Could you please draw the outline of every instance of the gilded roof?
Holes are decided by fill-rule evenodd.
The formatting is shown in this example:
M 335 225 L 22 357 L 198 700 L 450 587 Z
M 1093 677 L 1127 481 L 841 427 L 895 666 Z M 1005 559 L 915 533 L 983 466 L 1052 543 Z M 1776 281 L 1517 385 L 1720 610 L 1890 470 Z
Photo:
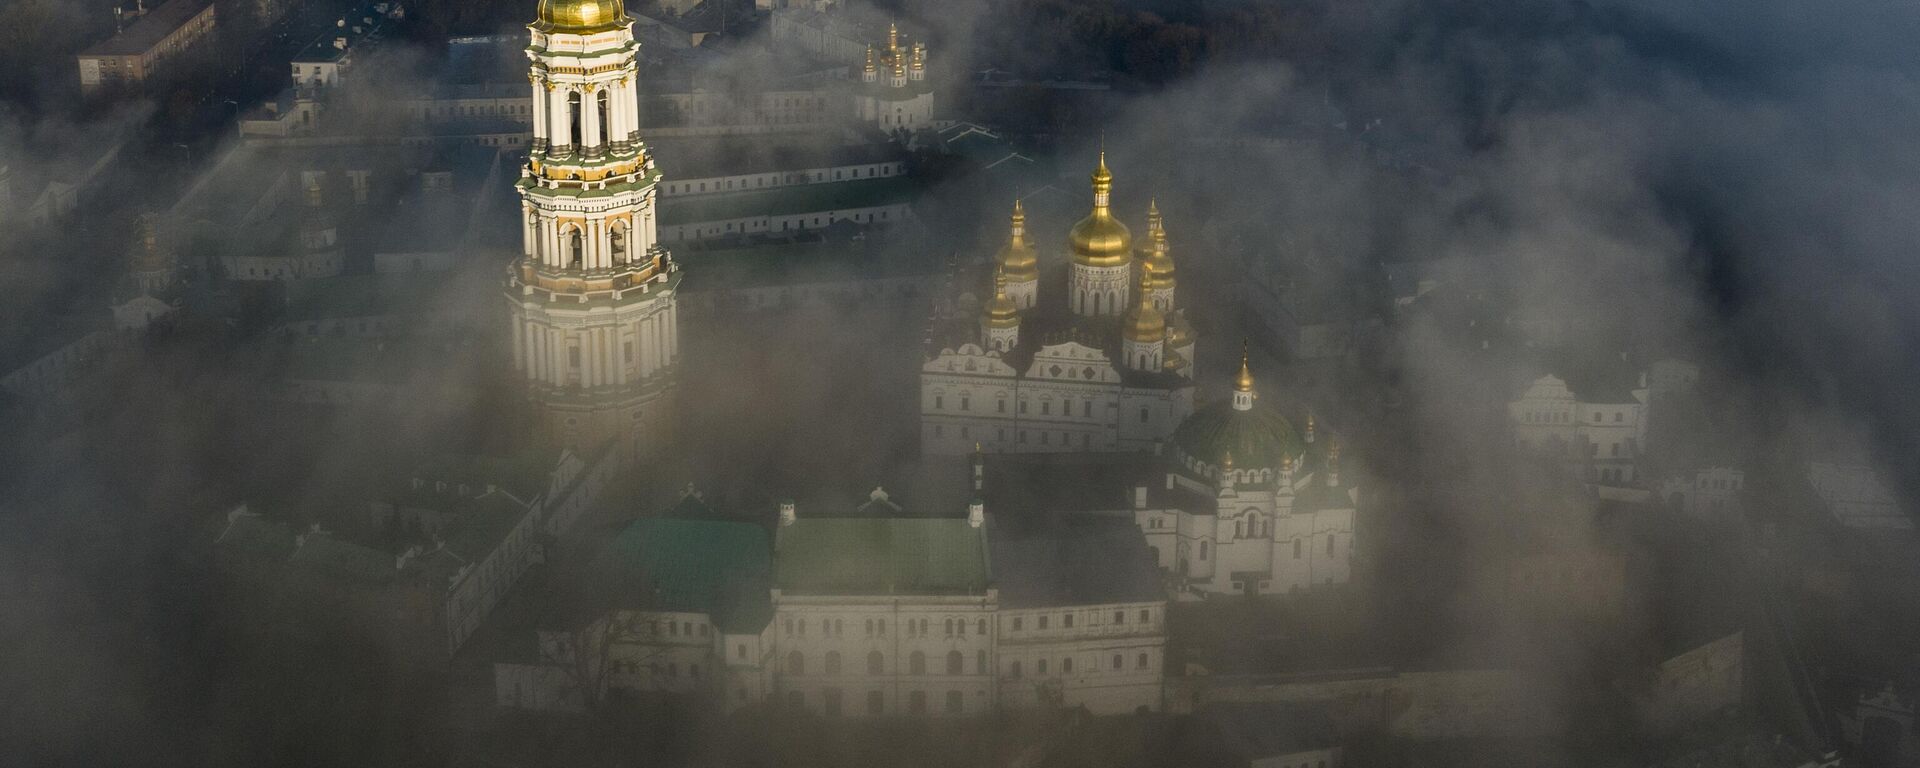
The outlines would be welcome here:
M 624 5 L 624 0 L 541 0 L 538 6 L 538 20 L 535 25 L 543 31 L 579 34 L 588 34 L 612 30 L 625 26 L 629 21 Z

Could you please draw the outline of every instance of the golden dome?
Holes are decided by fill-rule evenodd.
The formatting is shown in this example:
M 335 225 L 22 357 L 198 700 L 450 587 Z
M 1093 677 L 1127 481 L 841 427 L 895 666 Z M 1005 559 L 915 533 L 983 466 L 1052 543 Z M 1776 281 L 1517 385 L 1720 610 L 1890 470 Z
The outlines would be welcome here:
M 538 7 L 538 20 L 535 26 L 542 31 L 581 34 L 589 34 L 622 28 L 630 22 L 624 7 L 624 0 L 540 0 Z
M 1004 270 L 1007 282 L 1012 283 L 1032 282 L 1038 279 L 1037 253 L 1025 240 L 1025 216 L 1022 203 L 1016 199 L 1011 219 L 1010 237 L 1007 244 L 994 256 L 1000 270 Z
M 1090 215 L 1074 225 L 1069 236 L 1069 243 L 1075 264 L 1092 267 L 1111 267 L 1127 265 L 1132 261 L 1131 237 L 1129 229 L 1111 214 L 1109 204 L 1112 175 L 1106 165 L 1102 150 L 1098 165 L 1091 178 L 1094 195 L 1094 207 Z
M 172 268 L 173 254 L 159 244 L 157 232 L 158 215 L 148 212 L 140 215 L 136 221 L 136 239 L 132 259 L 132 271 L 159 271 Z
M 1148 216 L 1148 246 L 1147 253 L 1143 266 L 1143 273 L 1152 276 L 1157 286 L 1171 285 L 1175 275 L 1175 266 L 1168 250 L 1163 219 L 1157 207 L 1157 201 L 1150 201 Z
M 1253 376 L 1250 372 L 1246 342 L 1243 339 L 1243 352 L 1241 366 L 1235 378 L 1235 390 L 1241 392 L 1252 392 L 1254 384 Z
M 1007 279 L 1003 270 L 995 269 L 995 294 L 988 306 L 987 323 L 990 328 L 1001 329 L 1018 327 L 1020 320 L 1017 308 L 1006 292 Z
M 1123 334 L 1127 341 L 1148 343 L 1159 342 L 1164 338 L 1165 328 L 1165 319 L 1162 313 L 1154 307 L 1149 296 L 1151 285 L 1144 278 L 1139 284 L 1134 305 L 1127 314 Z

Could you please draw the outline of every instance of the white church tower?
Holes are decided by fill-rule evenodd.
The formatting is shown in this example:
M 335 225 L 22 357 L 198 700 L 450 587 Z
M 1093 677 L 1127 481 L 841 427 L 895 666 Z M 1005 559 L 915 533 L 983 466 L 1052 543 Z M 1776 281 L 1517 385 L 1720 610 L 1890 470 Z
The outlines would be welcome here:
M 678 353 L 676 294 L 680 274 L 656 236 L 657 169 L 637 130 L 637 44 L 622 0 L 540 0 L 529 47 L 534 123 L 528 162 L 518 183 L 522 199 L 523 256 L 516 261 L 507 285 L 515 363 L 526 379 L 542 432 L 552 443 L 589 449 L 619 438 L 635 456 L 644 455 L 667 436 Z

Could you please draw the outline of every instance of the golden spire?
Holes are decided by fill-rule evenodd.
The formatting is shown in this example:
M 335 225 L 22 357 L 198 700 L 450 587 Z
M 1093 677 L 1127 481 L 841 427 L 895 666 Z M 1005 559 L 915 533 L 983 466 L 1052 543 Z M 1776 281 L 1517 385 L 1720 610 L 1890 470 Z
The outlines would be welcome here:
M 1005 270 L 1008 283 L 1029 283 L 1038 279 L 1037 253 L 1025 240 L 1026 219 L 1021 201 L 1016 198 L 1010 220 L 1010 232 L 1008 242 L 996 255 L 996 261 L 1000 269 Z
M 1227 451 L 1223 456 L 1222 461 L 1222 469 L 1229 472 L 1233 470 L 1234 466 L 1234 461 L 1231 451 Z
M 888 33 L 888 49 L 897 58 L 899 46 L 898 45 L 898 32 L 896 23 L 890 21 Z
M 1151 287 L 1150 281 L 1143 276 L 1137 286 L 1134 305 L 1127 315 L 1127 322 L 1123 330 L 1124 337 L 1127 341 L 1149 343 L 1160 342 L 1164 338 L 1165 324 L 1164 316 L 1153 306 L 1150 295 Z
M 1148 244 L 1141 268 L 1141 273 L 1152 278 L 1156 290 L 1173 288 L 1175 276 L 1175 266 L 1168 250 L 1164 227 L 1164 220 L 1157 206 L 1157 200 L 1151 200 L 1147 216 L 1148 222 L 1147 238 Z M 1171 296 L 1165 309 L 1171 310 Z
M 1235 378 L 1235 391 L 1252 393 L 1255 381 L 1250 371 L 1247 342 L 1243 339 L 1243 350 L 1240 368 Z
M 1069 237 L 1069 244 L 1076 264 L 1092 267 L 1114 267 L 1126 265 L 1132 261 L 1131 236 L 1126 226 L 1110 214 L 1110 194 L 1113 177 L 1105 162 L 1105 151 L 1101 149 L 1097 166 L 1090 179 L 1094 197 L 1092 213 L 1073 227 Z
M 997 329 L 1016 328 L 1020 321 L 1017 308 L 1006 292 L 1007 278 L 1004 269 L 996 268 L 994 274 L 995 294 L 988 308 L 987 324 L 989 328 Z
M 864 68 L 866 72 L 871 73 L 876 70 L 875 48 L 870 43 L 866 50 L 866 56 Z
M 136 240 L 132 260 L 132 268 L 136 271 L 157 271 L 169 268 L 172 254 L 162 248 L 158 239 L 157 229 L 158 215 L 151 212 L 140 214 L 136 221 Z

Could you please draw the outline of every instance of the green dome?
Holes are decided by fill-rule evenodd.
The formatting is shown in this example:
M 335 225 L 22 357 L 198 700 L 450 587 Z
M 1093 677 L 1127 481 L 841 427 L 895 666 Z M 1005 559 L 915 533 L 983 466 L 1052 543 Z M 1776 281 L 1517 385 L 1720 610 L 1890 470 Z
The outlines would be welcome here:
M 1256 401 L 1249 410 L 1235 410 L 1229 400 L 1221 400 L 1192 414 L 1177 427 L 1171 437 L 1179 459 L 1190 468 L 1208 475 L 1231 455 L 1234 467 L 1241 470 L 1278 469 L 1283 456 L 1301 457 L 1306 444 L 1288 420 L 1275 409 Z

